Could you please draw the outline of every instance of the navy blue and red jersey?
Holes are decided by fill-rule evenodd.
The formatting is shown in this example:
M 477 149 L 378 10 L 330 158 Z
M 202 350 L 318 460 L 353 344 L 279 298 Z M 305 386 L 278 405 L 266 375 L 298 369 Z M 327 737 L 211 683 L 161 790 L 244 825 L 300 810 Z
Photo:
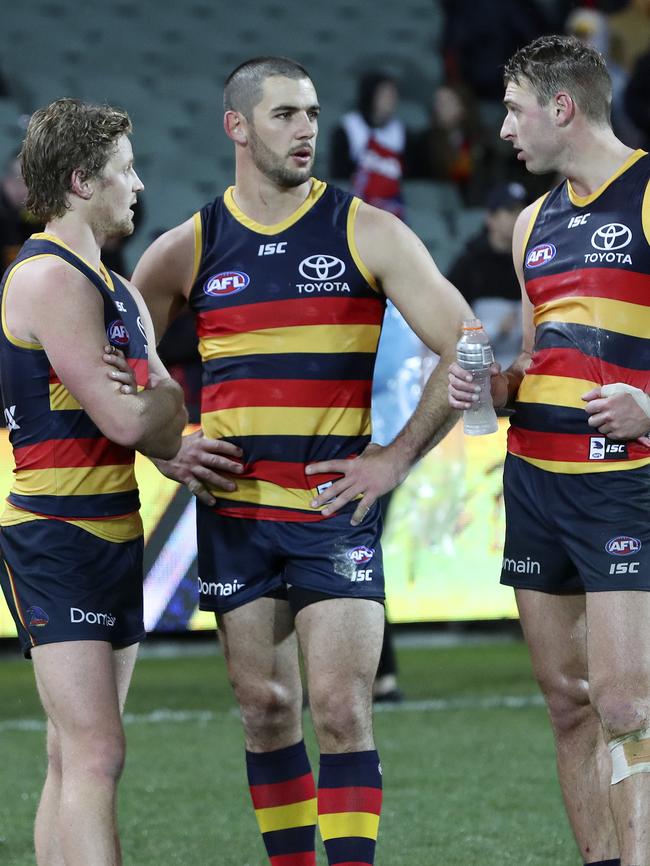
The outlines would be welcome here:
M 373 278 L 361 260 L 354 241 L 354 226 L 359 200 L 338 189 L 314 180 L 308 198 L 288 219 L 270 227 L 251 220 L 236 205 L 231 188 L 195 215 L 196 247 L 195 278 L 188 302 L 196 316 L 203 370 L 201 422 L 205 435 L 230 441 L 242 448 L 246 468 L 234 492 L 214 491 L 219 514 L 273 520 L 315 520 L 323 517 L 308 504 L 335 476 L 305 476 L 305 465 L 316 461 L 350 458 L 361 453 L 369 442 L 372 375 L 385 304 Z
M 48 256 L 60 258 L 82 273 L 102 297 L 107 341 L 124 352 L 140 387 L 144 387 L 148 379 L 147 344 L 137 305 L 131 293 L 116 275 L 103 268 L 99 273 L 54 236 L 42 233 L 33 235 L 23 246 L 16 260 L 5 273 L 0 289 L 2 304 L 2 330 L 0 334 L 0 380 L 15 463 L 15 476 L 1 524 L 13 524 L 40 517 L 68 520 L 112 540 L 124 540 L 140 533 L 139 498 L 134 471 L 135 450 L 115 444 L 106 438 L 58 377 L 41 345 L 24 341 L 9 332 L 5 311 L 7 290 L 19 269 L 32 260 Z M 130 515 L 133 519 L 124 523 L 116 535 L 114 523 Z
M 608 439 L 589 425 L 582 395 L 596 387 L 619 381 L 649 392 L 650 374 L 650 155 L 637 150 L 609 180 L 590 196 L 579 197 L 566 180 L 539 201 L 524 244 L 523 265 L 526 291 L 534 308 L 535 344 L 531 363 L 520 386 L 508 436 L 508 451 L 543 469 L 561 473 L 585 473 L 633 468 L 650 462 L 650 451 L 636 441 L 623 443 Z

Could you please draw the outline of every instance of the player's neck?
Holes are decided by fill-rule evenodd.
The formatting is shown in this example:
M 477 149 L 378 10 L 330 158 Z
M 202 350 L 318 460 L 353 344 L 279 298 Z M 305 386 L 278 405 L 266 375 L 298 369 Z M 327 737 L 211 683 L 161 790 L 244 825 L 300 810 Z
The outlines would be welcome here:
M 259 173 L 249 174 L 242 172 L 237 172 L 235 186 L 233 190 L 233 197 L 236 204 L 247 217 L 263 225 L 274 225 L 290 217 L 303 203 L 309 195 L 312 183 L 311 179 L 295 187 L 280 187 Z
M 100 261 L 101 249 L 100 244 L 89 224 L 73 211 L 69 211 L 63 217 L 50 221 L 45 228 L 45 232 L 52 235 L 61 241 L 96 270 L 100 271 Z
M 593 194 L 610 178 L 617 172 L 634 151 L 618 139 L 610 128 L 599 128 L 584 137 L 582 141 L 573 143 L 571 150 L 568 154 L 566 167 L 564 173 L 568 178 L 575 193 L 580 196 L 587 196 Z

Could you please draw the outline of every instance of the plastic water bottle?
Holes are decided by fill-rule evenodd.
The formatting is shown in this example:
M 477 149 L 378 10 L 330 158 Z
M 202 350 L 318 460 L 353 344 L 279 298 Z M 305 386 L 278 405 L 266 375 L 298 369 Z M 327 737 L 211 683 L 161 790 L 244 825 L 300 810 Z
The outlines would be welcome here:
M 495 433 L 499 427 L 491 396 L 489 368 L 494 359 L 488 336 L 483 328 L 481 321 L 477 319 L 463 321 L 463 333 L 457 345 L 457 364 L 473 375 L 473 383 L 481 387 L 477 401 L 473 403 L 472 408 L 464 411 L 463 426 L 465 434 L 472 435 Z

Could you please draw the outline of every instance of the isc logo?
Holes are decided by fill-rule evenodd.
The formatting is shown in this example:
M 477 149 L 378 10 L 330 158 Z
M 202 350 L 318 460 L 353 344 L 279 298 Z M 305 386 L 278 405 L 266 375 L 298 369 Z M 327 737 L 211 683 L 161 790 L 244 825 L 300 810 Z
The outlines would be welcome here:
M 619 562 L 610 564 L 609 575 L 618 574 L 637 574 L 639 571 L 640 562 Z
M 591 213 L 588 213 L 576 216 L 575 216 L 570 219 L 567 227 L 570 229 L 582 225 L 586 224 L 587 220 L 591 215 Z
M 640 540 L 636 538 L 625 536 L 618 536 L 609 540 L 605 546 L 606 552 L 617 556 L 626 556 L 637 552 L 641 549 L 642 545 Z
M 121 318 L 110 323 L 107 329 L 107 335 L 110 343 L 120 345 L 128 345 L 130 338 L 127 328 Z
M 627 459 L 628 455 L 626 442 L 610 442 L 604 437 L 597 437 L 591 436 L 590 441 L 589 460 L 614 460 Z
M 246 273 L 240 272 L 223 272 L 209 278 L 204 285 L 204 292 L 208 295 L 215 297 L 225 296 L 234 294 L 243 290 L 250 284 L 250 278 Z
M 544 243 L 536 246 L 530 250 L 526 258 L 526 268 L 537 268 L 547 263 L 553 259 L 557 252 L 556 247 L 551 243 Z
M 285 253 L 286 251 L 287 242 L 281 242 L 279 243 L 274 243 L 260 244 L 258 250 L 258 256 L 262 256 Z

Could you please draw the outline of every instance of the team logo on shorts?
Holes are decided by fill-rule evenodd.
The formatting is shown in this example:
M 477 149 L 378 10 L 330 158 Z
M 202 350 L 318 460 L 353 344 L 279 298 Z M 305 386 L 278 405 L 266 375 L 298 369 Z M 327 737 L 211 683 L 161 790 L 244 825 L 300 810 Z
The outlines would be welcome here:
M 614 442 L 609 440 L 605 437 L 591 436 L 590 439 L 589 456 L 589 460 L 619 460 L 628 458 L 627 443 L 623 442 Z
M 49 622 L 49 616 L 41 607 L 33 606 L 26 611 L 27 623 L 29 627 L 45 627 Z
M 641 541 L 636 538 L 622 535 L 610 539 L 605 546 L 606 552 L 617 556 L 627 556 L 636 553 L 641 549 L 642 545 Z
M 536 268 L 544 265 L 551 261 L 556 256 L 557 250 L 554 244 L 550 243 L 545 243 L 537 245 L 528 252 L 526 259 L 526 268 Z
M 129 333 L 124 323 L 121 319 L 116 319 L 110 323 L 107 329 L 107 336 L 110 343 L 114 345 L 121 346 L 129 345 L 130 337 Z
M 205 294 L 214 297 L 219 297 L 231 295 L 242 291 L 249 285 L 250 281 L 249 275 L 243 272 L 234 271 L 232 272 L 224 272 L 211 276 L 204 285 L 203 289 Z
M 374 548 L 369 548 L 363 545 L 354 548 L 347 551 L 346 556 L 356 565 L 360 565 L 369 562 L 373 557 L 375 552 Z

